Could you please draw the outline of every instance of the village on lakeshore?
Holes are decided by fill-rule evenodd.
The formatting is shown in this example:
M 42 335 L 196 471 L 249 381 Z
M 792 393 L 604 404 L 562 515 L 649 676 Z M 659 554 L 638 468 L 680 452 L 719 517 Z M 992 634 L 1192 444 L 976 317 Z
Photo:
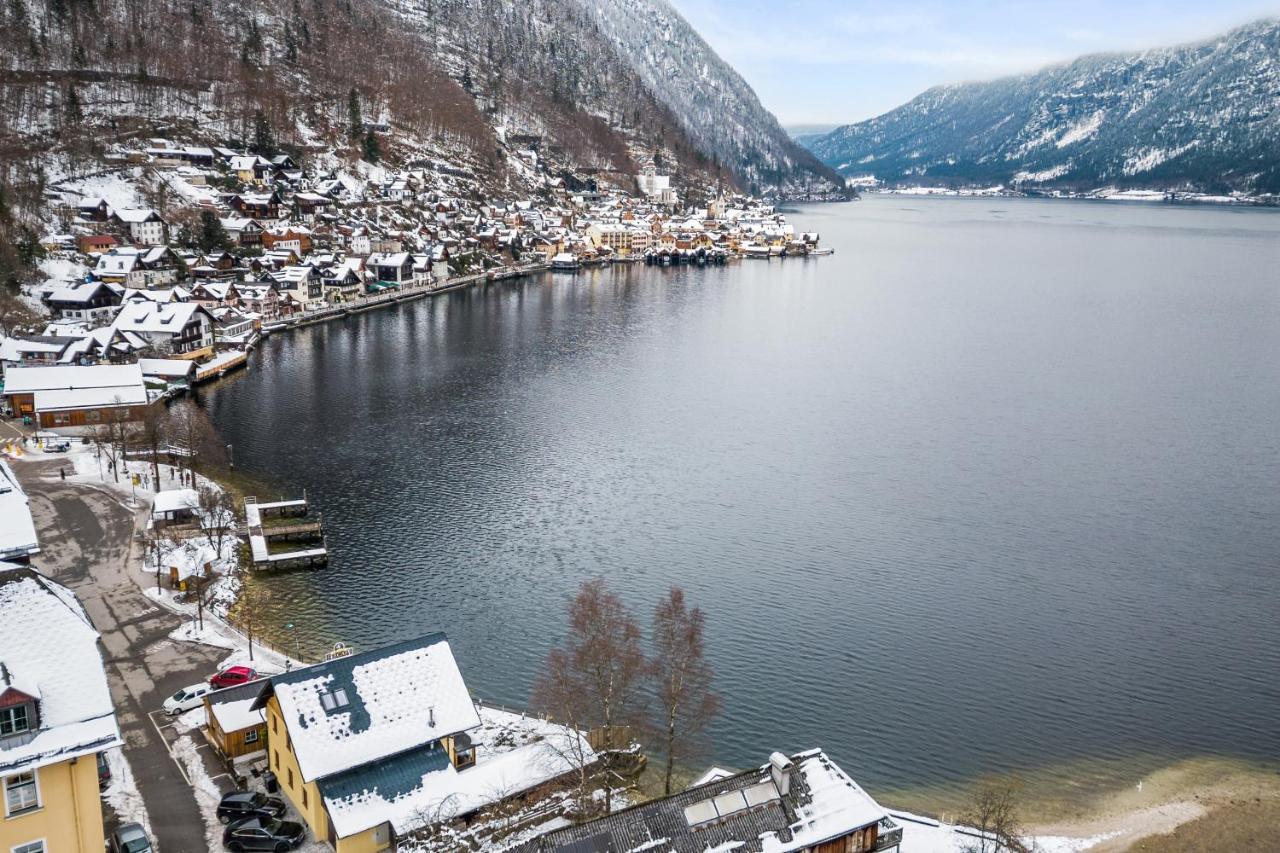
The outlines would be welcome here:
M 304 495 L 246 496 L 221 479 L 233 463 L 202 408 L 185 393 L 244 364 L 262 336 L 402 301 L 534 273 L 630 262 L 693 266 L 827 254 L 816 234 L 798 233 L 771 204 L 727 193 L 696 207 L 682 203 L 668 176 L 646 169 L 634 194 L 553 179 L 542 199 L 489 204 L 439 191 L 420 170 L 365 170 L 365 178 L 308 172 L 289 159 L 154 140 L 132 156 L 189 205 L 183 218 L 134 204 L 119 175 L 87 182 L 60 200 L 64 229 L 42 238 L 44 284 L 34 295 L 48 316 L 36 329 L 10 325 L 0 343 L 5 420 L 0 420 L 0 774 L 5 800 L 0 849 L 20 853 L 219 850 L 400 851 L 510 850 L 531 853 L 886 851 L 954 853 L 1006 838 L 1012 827 L 982 818 L 976 828 L 884 807 L 820 746 L 791 754 L 761 743 L 758 765 L 728 770 L 678 748 L 674 723 L 663 753 L 642 722 L 596 714 L 581 680 L 549 663 L 527 708 L 503 708 L 471 692 L 446 635 L 450 626 L 379 648 L 293 649 L 255 622 L 255 601 L 280 570 L 325 570 L 329 544 L 322 511 Z M 705 713 L 679 734 L 693 737 L 723 700 L 710 691 L 708 668 L 696 698 Z M 702 618 L 672 592 L 672 618 L 689 627 Z M 582 595 L 619 608 L 608 589 L 587 583 Z M 635 658 L 649 678 L 663 661 Z M 678 753 L 688 774 L 672 781 Z M 651 780 L 665 762 L 665 783 Z

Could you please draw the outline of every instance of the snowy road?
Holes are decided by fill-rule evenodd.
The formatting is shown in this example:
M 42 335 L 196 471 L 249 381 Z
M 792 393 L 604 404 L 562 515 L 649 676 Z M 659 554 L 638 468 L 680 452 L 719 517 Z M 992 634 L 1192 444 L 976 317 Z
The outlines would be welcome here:
M 207 646 L 174 642 L 168 635 L 181 623 L 179 618 L 155 605 L 143 595 L 130 573 L 138 571 L 133 549 L 134 515 L 108 487 L 62 482 L 58 476 L 59 462 L 24 462 L 13 466 L 29 495 L 43 553 L 34 561 L 36 567 L 75 590 L 102 636 L 108 676 L 128 759 L 145 805 L 160 853 L 196 853 L 207 849 L 204 824 L 195 798 L 147 714 L 179 688 L 203 680 L 214 670 L 225 651 Z

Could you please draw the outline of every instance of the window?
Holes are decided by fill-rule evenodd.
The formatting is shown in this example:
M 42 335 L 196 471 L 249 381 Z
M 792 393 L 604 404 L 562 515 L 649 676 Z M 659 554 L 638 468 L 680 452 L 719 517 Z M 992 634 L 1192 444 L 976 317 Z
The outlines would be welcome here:
M 37 840 L 16 846 L 12 849 L 12 853 L 45 853 L 46 849 L 43 840 Z
M 303 786 L 302 793 L 302 804 L 303 808 L 308 808 L 308 796 L 307 789 Z
M 349 700 L 345 688 L 340 687 L 334 690 L 320 694 L 321 703 L 325 711 L 330 713 L 349 705 Z
M 39 798 L 35 773 L 34 771 L 9 777 L 4 780 L 6 812 L 10 816 L 35 809 L 39 807 Z
M 292 768 L 287 768 L 287 784 L 290 789 L 294 789 L 294 780 Z
M 273 713 L 272 718 L 272 733 L 278 733 L 278 718 Z
M 21 733 L 26 731 L 30 728 L 29 711 L 29 704 L 22 704 L 16 706 L 0 709 L 0 736 L 7 736 Z
M 86 413 L 86 420 L 90 422 L 101 422 L 101 414 L 100 410 L 91 410 Z
M 245 735 L 244 742 L 247 744 L 256 743 L 259 739 L 259 732 L 255 729 L 248 731 Z
M 274 765 L 278 771 L 279 767 L 280 769 L 279 751 L 274 749 L 273 753 Z

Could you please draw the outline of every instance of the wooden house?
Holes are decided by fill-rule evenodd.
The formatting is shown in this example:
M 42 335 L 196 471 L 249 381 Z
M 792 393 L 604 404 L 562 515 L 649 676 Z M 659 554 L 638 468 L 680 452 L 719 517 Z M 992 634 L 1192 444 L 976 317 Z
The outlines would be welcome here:
M 206 737 L 223 759 L 228 762 L 265 752 L 267 737 L 265 718 L 262 710 L 255 710 L 253 706 L 261 690 L 261 683 L 250 682 L 208 694 L 203 698 L 206 714 Z

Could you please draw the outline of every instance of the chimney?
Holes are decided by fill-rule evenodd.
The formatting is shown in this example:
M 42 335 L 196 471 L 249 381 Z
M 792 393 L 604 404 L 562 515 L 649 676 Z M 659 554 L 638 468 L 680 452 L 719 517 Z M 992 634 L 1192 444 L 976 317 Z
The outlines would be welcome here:
M 775 751 L 770 755 L 769 764 L 770 774 L 773 782 L 780 796 L 784 797 L 788 795 L 790 786 L 791 772 L 793 768 L 793 763 L 785 754 Z
M 429 727 L 434 728 L 436 724 L 434 712 L 434 706 L 429 707 L 429 712 L 428 723 Z

